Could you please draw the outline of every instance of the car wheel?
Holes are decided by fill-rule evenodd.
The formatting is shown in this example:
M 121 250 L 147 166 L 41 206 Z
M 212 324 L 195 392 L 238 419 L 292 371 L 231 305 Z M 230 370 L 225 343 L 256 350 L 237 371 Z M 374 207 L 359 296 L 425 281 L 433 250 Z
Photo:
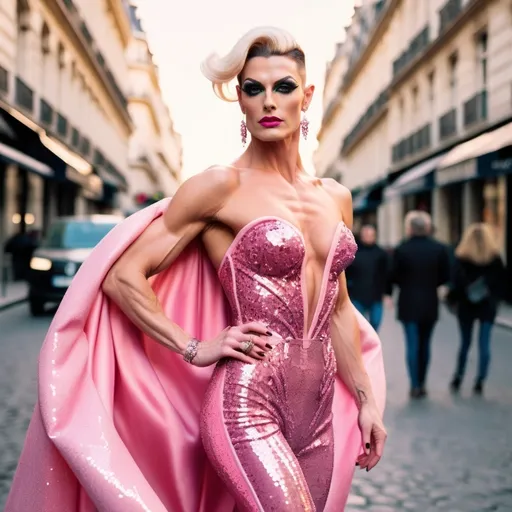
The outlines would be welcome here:
M 41 316 L 44 312 L 44 302 L 39 299 L 31 298 L 30 297 L 29 302 L 30 312 L 32 316 Z

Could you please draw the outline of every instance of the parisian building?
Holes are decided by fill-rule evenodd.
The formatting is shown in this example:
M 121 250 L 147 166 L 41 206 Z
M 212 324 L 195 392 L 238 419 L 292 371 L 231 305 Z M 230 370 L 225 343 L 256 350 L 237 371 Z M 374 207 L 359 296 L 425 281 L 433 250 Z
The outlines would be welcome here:
M 157 68 L 153 62 L 146 38 L 133 6 L 126 0 L 1 0 L 0 12 L 0 255 L 7 240 L 19 234 L 43 234 L 52 220 L 58 216 L 100 213 L 130 213 L 137 209 L 137 197 L 154 198 L 172 195 L 180 178 L 181 160 L 181 140 L 174 128 L 170 114 L 162 99 Z
M 452 247 L 457 244 L 465 227 L 475 221 L 485 221 L 493 226 L 505 261 L 512 262 L 512 201 L 508 200 L 512 191 L 512 5 L 504 0 L 367 0 L 360 2 L 327 70 L 324 97 L 324 113 L 315 160 L 318 175 L 335 177 L 352 191 L 356 229 L 365 222 L 377 224 L 380 243 L 392 249 L 403 237 L 403 219 L 408 210 L 419 209 L 431 213 L 437 238 Z
M 149 47 L 148 41 L 135 5 L 131 4 L 129 8 L 131 25 L 131 39 L 127 49 L 127 60 L 129 72 L 128 108 L 135 127 L 129 143 L 129 165 L 127 175 L 130 193 L 122 197 L 122 210 L 129 212 L 145 204 L 153 198 L 172 196 L 176 190 L 181 178 L 180 172 L 182 165 L 182 150 L 181 137 L 176 131 L 168 108 L 163 99 L 158 70 Z

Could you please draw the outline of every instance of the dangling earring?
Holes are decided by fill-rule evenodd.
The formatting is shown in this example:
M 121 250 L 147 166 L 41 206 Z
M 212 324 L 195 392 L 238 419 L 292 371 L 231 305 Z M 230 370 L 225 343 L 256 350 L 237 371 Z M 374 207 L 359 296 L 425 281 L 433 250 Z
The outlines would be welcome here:
M 244 119 L 242 119 L 240 127 L 240 130 L 242 145 L 245 146 L 247 141 L 247 126 Z
M 309 128 L 309 121 L 306 116 L 305 111 L 303 117 L 303 118 L 300 124 L 302 136 L 303 136 L 304 140 L 308 140 L 307 139 Z

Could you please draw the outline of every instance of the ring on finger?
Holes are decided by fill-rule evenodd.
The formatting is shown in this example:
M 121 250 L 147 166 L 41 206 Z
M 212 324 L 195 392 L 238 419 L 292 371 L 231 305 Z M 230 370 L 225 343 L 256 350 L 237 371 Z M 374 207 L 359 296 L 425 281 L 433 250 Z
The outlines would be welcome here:
M 254 346 L 254 341 L 252 341 L 252 337 L 248 340 L 246 340 L 242 342 L 242 352 L 246 355 L 250 353 Z

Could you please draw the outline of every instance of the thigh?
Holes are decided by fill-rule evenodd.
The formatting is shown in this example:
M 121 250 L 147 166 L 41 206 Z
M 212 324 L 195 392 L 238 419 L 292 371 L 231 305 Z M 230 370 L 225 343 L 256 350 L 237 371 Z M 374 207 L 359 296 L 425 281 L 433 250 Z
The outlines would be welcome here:
M 470 317 L 465 317 L 459 316 L 458 318 L 459 326 L 461 337 L 462 344 L 469 346 L 471 344 L 473 329 L 474 322 L 474 318 Z
M 297 459 L 282 433 L 279 419 L 273 409 L 271 393 L 266 393 L 259 385 L 262 375 L 251 375 L 263 369 L 263 365 L 244 365 L 240 363 L 229 362 L 218 366 L 209 385 L 202 414 L 201 428 L 204 447 L 211 463 L 236 501 L 238 512 L 260 512 L 274 510 L 292 511 L 299 510 L 314 512 L 315 508 L 303 472 Z M 239 372 L 231 371 L 233 366 L 239 368 Z M 257 378 L 253 386 L 253 377 Z

